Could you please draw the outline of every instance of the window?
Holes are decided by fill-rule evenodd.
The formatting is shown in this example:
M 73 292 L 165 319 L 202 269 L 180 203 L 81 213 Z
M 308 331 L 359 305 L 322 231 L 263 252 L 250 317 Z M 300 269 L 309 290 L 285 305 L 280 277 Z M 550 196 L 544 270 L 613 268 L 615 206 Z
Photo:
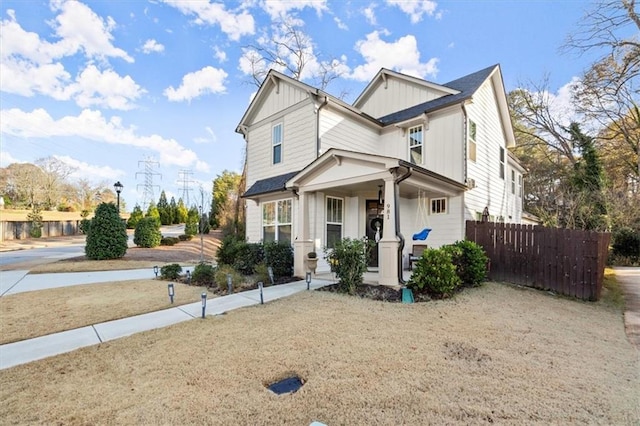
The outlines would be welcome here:
M 514 194 L 515 194 L 515 188 L 516 184 L 515 179 L 515 171 L 513 170 L 511 170 L 511 193 Z
M 326 242 L 328 248 L 334 248 L 336 242 L 342 239 L 343 206 L 343 200 L 339 198 L 327 197 L 326 206 Z
M 282 159 L 282 138 L 283 140 L 282 122 L 273 126 L 272 131 L 272 145 L 273 143 L 272 163 L 275 164 L 281 163 Z
M 291 240 L 292 220 L 292 203 L 291 199 L 274 202 L 263 203 L 263 242 L 281 241 L 290 242 Z
M 423 125 L 413 127 L 409 128 L 408 133 L 409 155 L 411 163 L 419 165 L 423 163 Z
M 469 137 L 468 155 L 469 159 L 474 162 L 476 161 L 476 124 L 473 120 L 469 120 L 468 139 Z
M 522 197 L 523 187 L 523 177 L 520 173 L 518 176 L 518 197 Z
M 431 214 L 446 214 L 447 212 L 447 199 L 445 198 L 438 198 L 436 199 L 431 199 Z
M 500 163 L 500 171 L 499 169 L 501 179 L 505 179 L 505 151 L 504 147 L 500 147 L 500 159 L 499 157 Z

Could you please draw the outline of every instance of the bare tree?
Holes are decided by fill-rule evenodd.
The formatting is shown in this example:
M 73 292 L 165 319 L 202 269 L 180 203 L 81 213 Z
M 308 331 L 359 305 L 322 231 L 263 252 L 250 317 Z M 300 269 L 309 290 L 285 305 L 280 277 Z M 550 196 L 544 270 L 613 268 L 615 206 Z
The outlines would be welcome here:
M 51 209 L 55 207 L 60 198 L 62 185 L 74 170 L 74 169 L 62 161 L 52 156 L 36 160 L 36 164 L 42 171 L 44 175 L 44 183 L 42 188 L 44 200 L 44 209 Z

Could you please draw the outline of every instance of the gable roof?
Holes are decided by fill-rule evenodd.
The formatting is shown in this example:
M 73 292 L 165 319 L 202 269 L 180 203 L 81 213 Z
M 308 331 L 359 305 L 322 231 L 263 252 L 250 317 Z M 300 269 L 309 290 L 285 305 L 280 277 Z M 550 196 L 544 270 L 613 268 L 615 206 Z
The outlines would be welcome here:
M 295 171 L 284 174 L 256 181 L 242 196 L 244 198 L 249 198 L 264 194 L 286 190 L 286 183 L 292 178 L 299 173 L 299 171 Z
M 406 109 L 389 114 L 378 119 L 383 125 L 393 124 L 407 120 L 416 116 L 459 103 L 470 98 L 476 92 L 483 82 L 487 80 L 499 65 L 494 65 L 442 85 L 443 86 L 460 92 L 456 94 L 446 95 L 436 99 L 413 106 Z

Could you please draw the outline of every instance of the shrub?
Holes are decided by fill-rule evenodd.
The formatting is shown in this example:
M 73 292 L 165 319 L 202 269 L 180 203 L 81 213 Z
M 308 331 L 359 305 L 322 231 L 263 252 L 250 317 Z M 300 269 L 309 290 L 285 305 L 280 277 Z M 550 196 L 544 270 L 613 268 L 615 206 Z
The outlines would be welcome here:
M 130 229 L 135 229 L 138 223 L 144 216 L 144 214 L 140 206 L 136 205 L 133 210 L 127 222 L 127 228 Z
M 178 237 L 180 241 L 189 241 L 193 239 L 193 237 L 192 235 L 182 234 L 178 236 Z
M 289 242 L 270 242 L 264 244 L 264 258 L 268 266 L 271 266 L 275 277 L 289 277 L 293 275 L 293 263 L 294 265 L 293 250 Z
M 462 282 L 456 272 L 456 267 L 453 263 L 450 252 L 447 249 L 441 248 L 439 249 L 425 249 L 421 258 L 416 262 L 413 273 L 407 287 L 418 292 L 424 292 L 436 297 L 445 297 L 451 295 Z
M 198 211 L 196 207 L 192 207 L 188 212 L 185 224 L 184 233 L 188 235 L 196 235 L 198 232 L 199 219 L 199 215 Z
M 363 276 L 366 271 L 370 253 L 372 246 L 368 239 L 355 239 L 346 238 L 337 241 L 333 249 L 325 249 L 326 258 L 331 266 L 332 271 L 335 272 L 339 280 L 338 291 L 343 293 L 354 294 L 358 285 L 362 284 L 363 280 Z
M 252 275 L 255 271 L 255 267 L 264 260 L 264 248 L 262 244 L 254 243 L 238 242 L 235 261 L 233 263 L 233 267 L 239 272 L 244 275 Z
M 182 271 L 182 267 L 178 264 L 173 264 L 166 265 L 161 267 L 160 272 L 161 278 L 167 280 L 176 280 L 179 278 Z
M 486 280 L 488 258 L 485 253 L 483 248 L 474 242 L 467 240 L 457 241 L 453 244 L 443 248 L 451 255 L 453 264 L 456 268 L 456 272 L 462 284 L 472 287 L 477 286 Z
M 140 247 L 150 248 L 157 247 L 161 241 L 160 223 L 156 218 L 149 216 L 141 219 L 136 226 L 134 233 L 134 244 Z
M 629 257 L 632 261 L 637 260 L 640 256 L 640 232 L 628 227 L 622 227 L 613 232 L 612 252 L 615 257 Z
M 241 244 L 245 244 L 244 241 L 233 235 L 226 235 L 223 239 L 221 244 L 216 253 L 216 257 L 218 264 L 225 265 L 233 265 L 237 256 Z
M 167 237 L 162 237 L 160 241 L 160 245 L 171 246 L 175 245 L 175 244 L 179 243 L 180 239 L 177 237 L 173 237 L 169 236 Z
M 233 287 L 235 288 L 243 282 L 241 274 L 237 272 L 234 268 L 228 265 L 221 265 L 215 272 L 215 282 L 219 290 L 223 291 L 227 291 L 228 287 L 227 280 L 227 275 L 231 275 Z
M 86 219 L 86 218 L 81 220 L 79 225 L 79 229 L 82 234 L 88 234 L 90 229 L 91 221 L 90 219 Z
M 191 283 L 199 285 L 212 286 L 215 282 L 215 276 L 216 268 L 209 264 L 204 263 L 200 263 L 195 266 L 191 278 Z
M 43 218 L 40 208 L 34 205 L 31 212 L 27 216 L 27 218 L 30 222 L 29 235 L 33 238 L 39 238 L 42 236 Z
M 101 203 L 96 209 L 94 217 L 91 221 L 86 239 L 85 253 L 88 258 L 92 260 L 101 260 L 122 258 L 128 249 L 126 227 L 121 218 L 114 203 Z
M 268 273 L 268 268 L 266 264 L 267 263 L 262 262 L 255 265 L 256 284 L 258 282 L 262 282 L 264 286 L 268 286 L 271 284 Z

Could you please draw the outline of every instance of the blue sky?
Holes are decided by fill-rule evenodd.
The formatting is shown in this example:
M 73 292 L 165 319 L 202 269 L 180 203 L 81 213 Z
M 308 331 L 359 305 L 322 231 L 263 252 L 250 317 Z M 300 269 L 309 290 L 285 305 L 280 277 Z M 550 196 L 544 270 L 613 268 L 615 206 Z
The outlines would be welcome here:
M 185 175 L 188 179 L 192 203 L 202 188 L 208 197 L 213 179 L 225 169 L 241 171 L 244 140 L 234 131 L 256 89 L 243 61 L 248 48 L 279 36 L 281 20 L 298 20 L 313 46 L 309 71 L 322 61 L 336 60 L 344 76 L 329 85 L 326 91 L 352 102 L 381 66 L 410 74 L 440 84 L 500 62 L 507 91 L 525 81 L 539 81 L 546 75 L 559 103 L 567 102 L 565 86 L 588 66 L 592 58 L 561 54 L 559 49 L 567 35 L 574 29 L 590 3 L 585 1 L 507 0 L 408 1 L 392 0 L 349 1 L 343 0 L 238 1 L 136 0 L 121 1 L 3 0 L 0 9 L 0 166 L 54 156 L 75 168 L 72 177 L 110 184 L 118 179 L 125 187 L 122 195 L 129 209 L 142 202 L 143 160 L 154 160 L 155 200 L 162 189 L 178 198 L 183 192 Z

